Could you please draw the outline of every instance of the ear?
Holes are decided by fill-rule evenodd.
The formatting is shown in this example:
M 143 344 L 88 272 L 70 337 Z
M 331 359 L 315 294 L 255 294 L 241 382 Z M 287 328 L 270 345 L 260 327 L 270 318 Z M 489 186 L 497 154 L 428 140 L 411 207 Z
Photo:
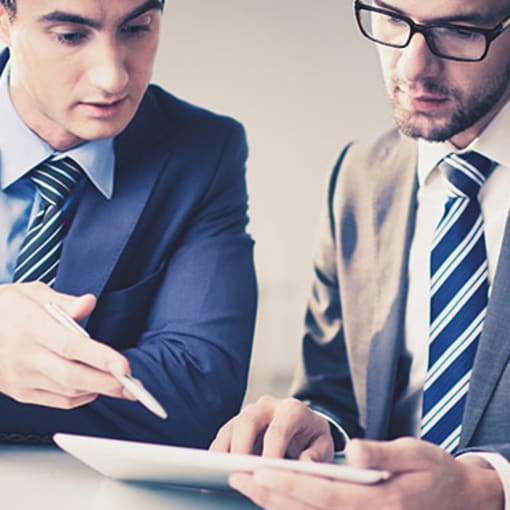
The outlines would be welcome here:
M 12 21 L 10 18 L 9 14 L 4 6 L 0 3 L 0 38 L 8 47 L 10 44 L 10 33 Z

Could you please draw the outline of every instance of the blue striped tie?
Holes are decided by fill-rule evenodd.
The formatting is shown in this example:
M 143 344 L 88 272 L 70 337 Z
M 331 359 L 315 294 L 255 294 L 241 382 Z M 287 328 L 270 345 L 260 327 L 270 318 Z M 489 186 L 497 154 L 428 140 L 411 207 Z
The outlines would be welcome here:
M 438 166 L 447 180 L 450 192 L 443 215 L 436 229 L 431 252 L 431 284 L 429 361 L 424 394 L 423 416 L 421 426 L 421 438 L 441 446 L 447 452 L 453 452 L 459 444 L 462 418 L 468 391 L 473 363 L 486 312 L 489 288 L 487 259 L 484 234 L 484 226 L 478 196 L 479 191 L 495 165 L 492 161 L 475 152 L 468 152 L 460 155 L 450 154 Z
M 33 170 L 30 175 L 37 188 L 41 198 L 41 207 L 27 231 L 19 252 L 13 280 L 17 282 L 32 281 L 42 281 L 51 286 L 55 282 L 64 236 L 63 205 L 79 179 L 83 174 L 81 168 L 69 156 L 59 160 L 44 162 Z

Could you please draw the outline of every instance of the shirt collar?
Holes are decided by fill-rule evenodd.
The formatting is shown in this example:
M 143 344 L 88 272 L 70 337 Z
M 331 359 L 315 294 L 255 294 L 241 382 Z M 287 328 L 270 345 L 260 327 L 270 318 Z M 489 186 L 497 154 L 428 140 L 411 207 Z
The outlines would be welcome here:
M 113 138 L 91 141 L 61 153 L 55 150 L 27 126 L 17 112 L 12 102 L 9 90 L 9 63 L 0 77 L 0 188 L 4 190 L 21 178 L 29 171 L 42 161 L 55 156 L 60 157 L 65 155 L 73 158 L 83 168 L 84 172 L 96 188 L 109 200 L 113 194 L 114 172 L 115 160 Z
M 500 165 L 510 169 L 510 152 L 508 149 L 508 133 L 510 129 L 510 102 L 508 102 L 500 111 L 480 135 L 476 138 L 464 149 L 460 151 L 449 141 L 441 142 L 431 142 L 421 139 L 418 140 L 418 178 L 420 186 L 423 185 L 441 159 L 451 152 L 463 152 L 470 150 L 474 150 L 497 162 Z

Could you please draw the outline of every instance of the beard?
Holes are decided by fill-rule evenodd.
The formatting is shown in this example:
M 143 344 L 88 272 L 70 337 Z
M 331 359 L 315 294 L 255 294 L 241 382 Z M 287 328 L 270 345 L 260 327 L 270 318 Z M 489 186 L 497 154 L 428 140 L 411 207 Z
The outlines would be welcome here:
M 430 94 L 437 94 L 447 98 L 455 105 L 454 110 L 447 118 L 438 118 L 424 112 L 409 111 L 402 106 L 397 97 L 400 86 L 400 80 L 394 76 L 391 86 L 391 100 L 394 119 L 402 133 L 413 138 L 421 138 L 429 141 L 440 142 L 447 140 L 471 127 L 491 111 L 507 92 L 510 81 L 510 61 L 505 68 L 486 82 L 482 88 L 466 95 L 459 89 L 438 83 L 432 80 L 427 79 L 415 84 L 419 84 L 421 89 Z

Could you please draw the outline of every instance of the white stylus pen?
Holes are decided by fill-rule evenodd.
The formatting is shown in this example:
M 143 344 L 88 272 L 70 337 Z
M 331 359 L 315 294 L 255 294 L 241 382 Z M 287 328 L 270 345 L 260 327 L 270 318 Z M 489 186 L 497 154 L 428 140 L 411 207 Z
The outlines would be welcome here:
M 142 404 L 149 410 L 162 419 L 167 419 L 167 413 L 155 397 L 151 394 L 130 375 L 118 374 L 112 371 L 112 375 Z M 90 338 L 90 335 L 60 307 L 54 303 L 46 303 L 45 308 L 51 316 L 68 329 L 82 335 Z

